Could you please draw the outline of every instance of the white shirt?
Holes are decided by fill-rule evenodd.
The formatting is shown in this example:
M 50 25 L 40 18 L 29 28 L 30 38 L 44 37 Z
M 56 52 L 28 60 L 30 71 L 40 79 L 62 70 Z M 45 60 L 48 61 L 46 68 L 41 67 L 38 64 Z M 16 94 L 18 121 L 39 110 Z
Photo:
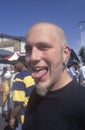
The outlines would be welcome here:
M 69 72 L 71 78 L 73 79 L 74 76 L 76 76 L 76 71 L 74 67 L 72 67 L 74 66 L 70 67 L 68 72 Z
M 85 79 L 85 65 L 83 67 L 82 65 L 80 69 L 80 73 L 79 76 L 80 74 L 80 79 L 83 80 Z

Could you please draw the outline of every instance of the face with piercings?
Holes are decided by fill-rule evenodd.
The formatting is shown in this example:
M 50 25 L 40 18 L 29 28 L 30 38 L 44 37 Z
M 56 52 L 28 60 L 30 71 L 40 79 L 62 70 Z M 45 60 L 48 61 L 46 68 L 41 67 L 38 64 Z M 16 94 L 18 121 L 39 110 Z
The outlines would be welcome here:
M 32 77 L 35 79 L 36 85 L 36 89 L 39 94 L 43 96 L 47 94 L 48 92 L 49 91 L 56 90 L 59 83 L 61 79 L 63 72 L 63 64 L 67 58 L 67 54 L 66 51 L 68 50 L 68 46 L 66 44 L 66 40 L 64 31 L 59 27 L 53 24 L 49 23 L 39 23 L 34 25 L 33 25 L 31 29 L 29 31 L 27 35 L 26 46 L 25 44 L 26 56 L 26 61 L 28 65 L 30 65 L 32 73 Z

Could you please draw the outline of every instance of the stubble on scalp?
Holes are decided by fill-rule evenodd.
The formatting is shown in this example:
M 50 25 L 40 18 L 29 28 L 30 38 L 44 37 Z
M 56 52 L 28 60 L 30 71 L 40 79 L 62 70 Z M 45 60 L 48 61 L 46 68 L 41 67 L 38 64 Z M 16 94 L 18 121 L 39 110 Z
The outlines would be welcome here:
M 36 29 L 37 27 L 37 29 L 42 28 L 46 29 L 47 31 L 47 29 L 52 31 L 52 32 L 56 39 L 60 41 L 62 44 L 63 45 L 67 44 L 66 37 L 65 33 L 63 29 L 57 25 L 49 22 L 41 22 L 34 24 L 29 30 L 29 31 L 27 35 L 28 37 L 31 32 L 32 34 L 32 31 Z

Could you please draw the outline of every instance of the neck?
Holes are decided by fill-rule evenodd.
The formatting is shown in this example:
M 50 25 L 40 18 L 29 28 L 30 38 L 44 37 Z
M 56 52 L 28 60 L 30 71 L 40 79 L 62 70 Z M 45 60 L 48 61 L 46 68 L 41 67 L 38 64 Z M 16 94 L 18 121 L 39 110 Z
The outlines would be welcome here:
M 28 69 L 24 66 L 23 65 L 22 71 L 26 70 Z
M 65 69 L 60 78 L 58 81 L 51 90 L 52 91 L 60 89 L 64 87 L 70 82 L 72 81 L 72 80 L 68 73 L 66 69 Z

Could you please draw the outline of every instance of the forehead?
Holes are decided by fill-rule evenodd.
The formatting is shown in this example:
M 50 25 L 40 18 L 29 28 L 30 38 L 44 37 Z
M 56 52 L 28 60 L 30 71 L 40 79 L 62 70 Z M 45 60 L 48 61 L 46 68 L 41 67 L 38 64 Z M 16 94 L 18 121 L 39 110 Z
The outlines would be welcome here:
M 54 33 L 54 29 L 52 27 L 44 26 L 38 26 L 40 27 L 35 27 L 30 30 L 28 34 L 28 38 L 33 37 L 31 36 L 36 37 L 40 38 L 38 37 L 40 36 L 44 37 L 42 36 L 46 37 L 53 34 Z
M 35 42 L 39 42 L 44 40 L 44 41 L 48 40 L 47 41 L 51 40 L 50 41 L 52 40 L 53 41 L 57 40 L 56 41 L 60 42 L 61 41 L 65 41 L 66 39 L 64 31 L 58 26 L 54 25 L 56 24 L 44 23 L 39 23 L 41 24 L 36 24 L 33 26 L 32 27 L 29 31 L 26 39 L 28 43 L 33 42 L 31 43 Z
M 27 37 L 26 41 L 27 39 L 27 44 L 29 43 L 33 43 L 32 44 L 34 43 L 43 42 L 45 43 L 46 42 L 52 42 L 53 44 L 53 41 L 58 40 L 59 36 L 57 34 L 56 29 L 52 26 L 36 26 L 38 27 L 33 27 L 28 33 Z

